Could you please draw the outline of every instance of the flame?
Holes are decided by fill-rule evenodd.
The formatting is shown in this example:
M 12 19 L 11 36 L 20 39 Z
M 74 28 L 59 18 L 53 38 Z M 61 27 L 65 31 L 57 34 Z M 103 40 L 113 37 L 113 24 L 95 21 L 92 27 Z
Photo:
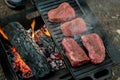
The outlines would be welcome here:
M 35 20 L 34 18 L 31 24 L 32 34 L 32 38 L 34 41 L 35 35 L 34 29 L 35 27 Z
M 39 29 L 36 31 L 35 32 L 34 40 L 38 41 L 36 40 L 39 39 L 45 34 L 47 37 L 51 37 L 50 32 L 49 34 L 48 28 L 45 28 L 41 27 L 43 28 Z
M 48 28 L 45 28 L 44 34 L 49 37 L 51 37 L 50 32 L 49 34 Z
M 31 77 L 32 75 L 31 69 L 27 66 L 29 65 L 26 65 L 22 59 L 19 54 L 13 46 L 11 49 L 13 54 L 15 54 L 16 55 L 14 61 L 14 68 L 18 71 L 19 70 L 23 73 L 24 77 Z M 25 74 L 26 74 L 26 75 L 25 76 Z M 29 75 L 28 76 L 28 74 L 29 74 Z
M 40 30 L 35 31 L 35 40 L 40 39 L 43 35 L 44 34 L 42 30 L 38 29 Z
M 7 41 L 8 39 L 8 38 L 6 34 L 4 32 L 0 26 L 0 33 Z

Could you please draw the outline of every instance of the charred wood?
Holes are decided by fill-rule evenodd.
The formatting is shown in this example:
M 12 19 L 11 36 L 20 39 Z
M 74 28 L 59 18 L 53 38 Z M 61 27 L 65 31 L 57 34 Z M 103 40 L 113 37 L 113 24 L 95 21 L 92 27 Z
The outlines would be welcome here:
M 9 40 L 11 43 L 16 49 L 20 55 L 21 57 L 27 65 L 31 68 L 32 74 L 38 78 L 38 77 L 42 77 L 49 73 L 50 72 L 50 68 L 48 63 L 47 62 L 46 58 L 43 53 L 39 48 L 37 44 L 31 39 L 33 38 L 30 38 L 24 28 L 20 23 L 16 22 L 11 22 L 13 23 L 9 23 L 7 26 L 6 25 L 3 29 L 7 35 L 9 39 Z
M 51 71 L 57 71 L 65 68 L 64 62 L 62 56 L 61 57 L 60 53 L 57 48 L 54 42 L 51 37 L 45 36 L 47 35 L 42 34 L 42 37 L 41 34 L 35 34 L 35 36 L 37 36 L 35 40 L 37 44 L 38 44 L 40 48 L 43 52 L 47 58 L 47 60 L 51 67 Z M 42 31 L 38 30 L 37 29 L 37 33 L 40 33 Z

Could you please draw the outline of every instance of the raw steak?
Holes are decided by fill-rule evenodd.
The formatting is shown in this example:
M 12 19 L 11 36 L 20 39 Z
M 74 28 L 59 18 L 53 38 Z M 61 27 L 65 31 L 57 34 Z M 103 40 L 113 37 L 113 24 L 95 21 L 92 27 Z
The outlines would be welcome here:
M 104 61 L 105 57 L 105 49 L 102 39 L 99 37 L 100 36 L 95 33 L 90 33 L 92 34 L 89 34 L 82 36 L 82 40 L 83 44 L 86 48 L 87 49 L 89 54 L 89 58 L 90 58 L 92 63 L 97 64 L 98 64 Z
M 74 39 L 70 38 L 65 38 L 62 40 L 62 44 L 66 52 L 66 55 L 70 62 L 73 67 L 76 67 L 88 62 L 89 62 L 89 59 L 84 51 L 77 43 Z
M 64 35 L 67 36 L 71 36 L 80 34 L 86 31 L 87 29 L 85 22 L 82 18 L 75 18 L 77 19 L 73 19 L 72 21 L 65 22 L 65 23 L 61 25 L 61 29 Z
M 75 12 L 73 8 L 68 4 L 70 3 L 65 2 L 61 4 L 56 8 L 49 11 L 48 14 L 49 21 L 54 22 L 60 22 L 70 20 L 73 18 L 75 18 Z

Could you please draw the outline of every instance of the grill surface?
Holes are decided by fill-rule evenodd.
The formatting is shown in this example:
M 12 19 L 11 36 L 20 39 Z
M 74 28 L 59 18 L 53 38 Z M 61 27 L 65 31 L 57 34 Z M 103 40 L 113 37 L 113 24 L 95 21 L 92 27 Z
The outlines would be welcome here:
M 71 73 L 74 78 L 74 79 L 78 80 L 82 78 L 87 77 L 87 78 L 90 77 L 95 80 L 98 79 L 102 80 L 111 75 L 111 66 L 113 63 L 118 64 L 116 63 L 120 63 L 119 56 L 118 54 L 117 56 L 118 51 L 113 47 L 111 46 L 113 46 L 109 40 L 106 34 L 103 30 L 101 26 L 97 20 L 92 13 L 88 6 L 84 0 L 51 0 L 47 1 L 41 0 L 37 0 L 37 3 L 36 1 L 37 8 L 43 19 L 46 25 L 47 25 L 50 32 L 55 42 L 63 57 L 67 67 Z M 86 22 L 89 30 L 84 34 L 88 33 L 92 33 L 94 32 L 100 35 L 103 40 L 104 44 L 105 44 L 106 52 L 106 56 L 105 60 L 102 64 L 96 65 L 90 64 L 92 63 L 86 64 L 85 65 L 78 67 L 80 68 L 73 68 L 70 64 L 66 56 L 65 57 L 65 52 L 63 48 L 62 47 L 61 43 L 63 38 L 65 37 L 62 33 L 60 29 L 60 24 L 63 24 L 61 23 L 53 23 L 48 20 L 48 14 L 47 16 L 48 11 L 57 7 L 63 2 L 67 2 L 70 3 L 70 4 L 75 10 L 77 16 L 75 17 L 82 17 Z M 106 69 L 108 70 L 108 74 L 106 75 L 104 75 L 98 78 L 96 78 L 95 74 L 100 71 Z M 80 40 L 79 40 L 81 35 L 72 37 L 72 39 L 73 37 L 82 48 L 83 46 Z

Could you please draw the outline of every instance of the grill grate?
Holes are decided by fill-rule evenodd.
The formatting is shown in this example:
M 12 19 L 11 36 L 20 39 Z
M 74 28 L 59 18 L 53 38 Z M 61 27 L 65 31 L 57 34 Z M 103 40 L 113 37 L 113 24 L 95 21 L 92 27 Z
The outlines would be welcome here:
M 100 71 L 102 69 L 106 69 L 108 67 L 109 67 L 108 72 L 110 72 L 106 75 L 100 77 L 99 79 L 102 80 L 106 78 L 111 75 L 111 68 L 112 62 L 116 63 L 120 63 L 119 61 L 119 57 L 114 53 L 117 53 L 117 51 L 115 51 L 108 39 L 106 35 L 106 34 L 101 27 L 101 26 L 92 13 L 85 1 L 83 0 L 53 0 L 46 1 L 42 0 L 37 0 L 36 3 L 37 8 L 43 19 L 46 25 L 47 25 L 50 32 L 57 46 L 61 53 L 64 58 L 64 60 L 68 69 L 74 78 L 74 79 L 78 80 L 82 78 L 85 78 L 86 76 L 90 77 L 95 80 L 96 80 L 95 76 L 94 75 L 95 73 Z M 84 65 L 78 68 L 73 68 L 70 64 L 66 56 L 61 44 L 62 39 L 65 37 L 62 33 L 60 29 L 60 24 L 63 24 L 61 23 L 53 23 L 48 20 L 48 16 L 47 15 L 48 11 L 57 7 L 63 2 L 68 2 L 75 10 L 77 16 L 75 17 L 82 17 L 86 22 L 88 27 L 90 27 L 90 33 L 93 32 L 94 32 L 100 35 L 103 40 L 104 43 L 106 48 L 106 58 L 104 62 L 98 65 L 94 65 L 90 63 Z M 82 46 L 82 44 L 79 38 L 80 38 L 80 36 L 78 37 L 74 36 L 73 38 L 77 41 L 78 44 Z M 113 51 L 110 50 L 112 49 Z

